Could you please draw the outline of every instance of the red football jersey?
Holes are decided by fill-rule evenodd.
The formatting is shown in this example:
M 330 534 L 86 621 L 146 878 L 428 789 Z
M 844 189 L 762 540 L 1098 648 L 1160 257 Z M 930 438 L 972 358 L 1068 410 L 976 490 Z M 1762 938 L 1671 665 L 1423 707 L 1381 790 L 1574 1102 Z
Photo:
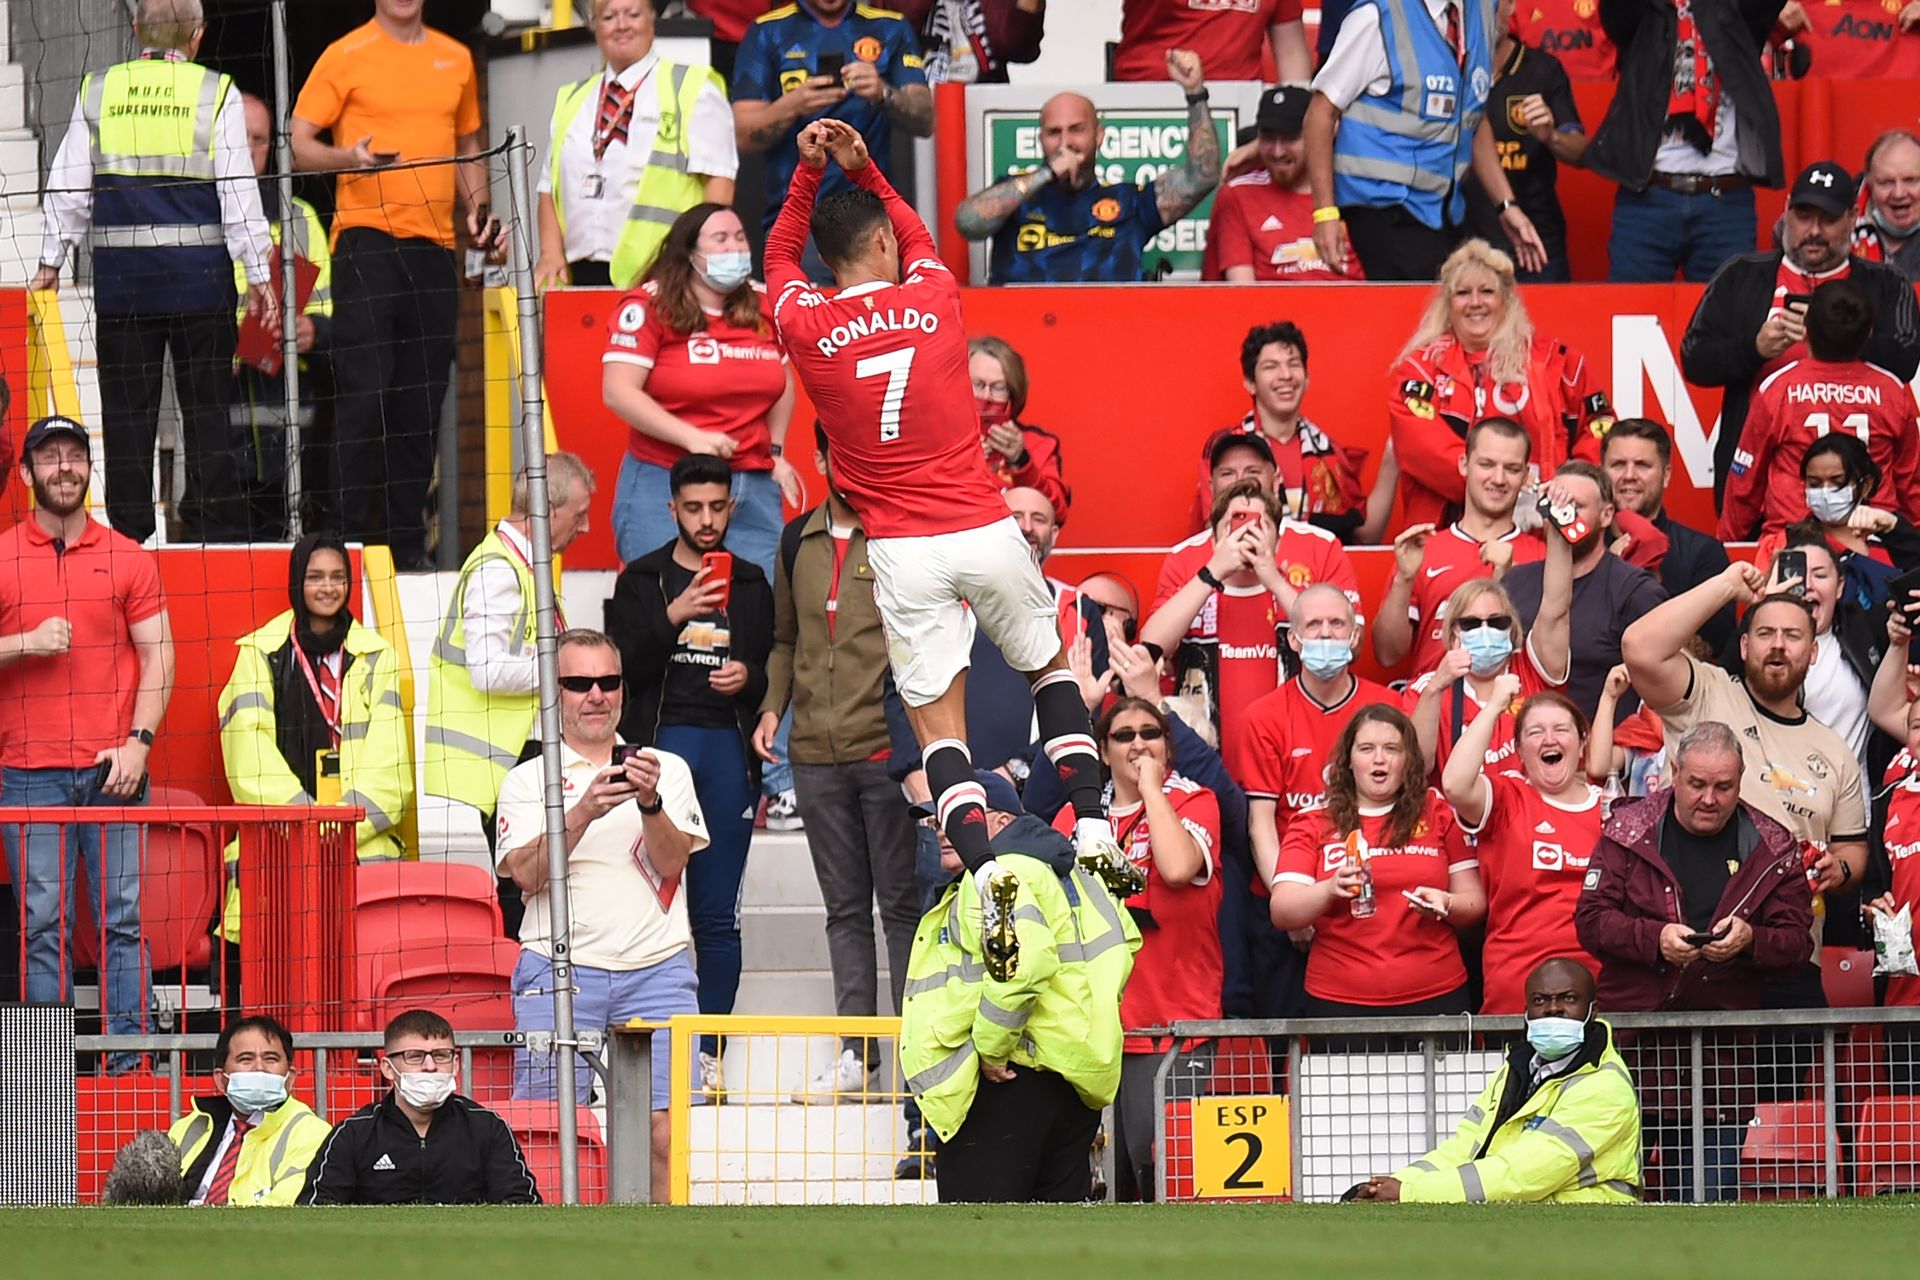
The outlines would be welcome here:
M 1165 1026 L 1177 1020 L 1214 1020 L 1222 1017 L 1223 960 L 1217 920 L 1222 890 L 1215 872 L 1219 861 L 1220 823 L 1218 800 L 1210 789 L 1172 773 L 1162 785 L 1178 820 L 1199 847 L 1205 863 L 1200 876 L 1186 886 L 1173 887 L 1163 882 L 1151 855 L 1151 833 L 1143 804 L 1111 807 L 1110 814 L 1121 846 L 1146 875 L 1147 887 L 1125 905 L 1149 912 L 1157 928 L 1147 928 L 1122 1000 L 1122 1024 L 1126 1029 Z M 1165 1047 L 1150 1037 L 1127 1036 L 1124 1053 L 1156 1052 Z M 1076 817 L 1068 806 L 1057 815 L 1053 826 L 1071 837 Z
M 1216 696 L 1222 757 L 1232 771 L 1233 762 L 1242 758 L 1245 713 L 1254 703 L 1274 690 L 1283 678 L 1278 627 L 1282 624 L 1276 600 L 1263 586 L 1232 587 L 1214 594 L 1197 614 L 1182 644 L 1215 645 L 1217 652 L 1218 687 Z
M 1562 689 L 1564 682 L 1553 682 L 1540 670 L 1529 638 L 1509 661 L 1509 669 L 1520 679 L 1520 688 L 1495 730 L 1485 759 L 1490 771 L 1509 765 L 1516 749 L 1514 718 L 1525 699 L 1538 692 Z M 1434 777 L 1438 777 L 1451 751 L 1454 739 L 1452 705 L 1456 697 L 1462 701 L 1460 721 L 1462 729 L 1474 719 L 1481 706 L 1468 677 L 1457 682 L 1455 688 L 1442 696 L 1436 758 L 1428 762 Z M 1413 715 L 1421 695 L 1435 677 L 1430 670 L 1409 684 L 1403 694 L 1403 708 L 1409 716 Z
M 1297 590 L 1323 581 L 1339 587 L 1348 597 L 1358 616 L 1361 606 L 1357 575 L 1344 548 L 1334 534 L 1309 524 L 1289 519 L 1282 521 L 1276 543 L 1276 562 L 1281 566 L 1289 583 Z M 1148 618 L 1159 609 L 1211 559 L 1213 547 L 1211 531 L 1204 530 L 1173 547 L 1163 560 Z
M 1810 26 L 1793 38 L 1810 52 L 1810 76 L 1841 80 L 1876 80 L 1920 78 L 1920 32 L 1903 31 L 1898 20 L 1908 0 L 1821 0 L 1803 5 Z
M 1319 999 L 1368 1006 L 1394 1006 L 1431 999 L 1459 989 L 1467 977 L 1452 927 L 1415 912 L 1402 893 L 1422 887 L 1447 889 L 1451 873 L 1477 867 L 1449 805 L 1437 791 L 1429 791 L 1425 814 L 1404 847 L 1384 847 L 1388 815 L 1362 816 L 1357 844 L 1372 872 L 1377 906 L 1372 918 L 1353 918 L 1348 901 L 1338 901 L 1313 923 L 1315 932 L 1306 967 L 1305 990 Z M 1335 832 L 1324 808 L 1301 813 L 1282 839 L 1276 883 L 1309 885 L 1331 878 L 1348 857 L 1350 839 Z
M 1882 830 L 1884 847 L 1892 870 L 1891 892 L 1897 908 L 1902 904 L 1912 906 L 1914 916 L 1920 917 L 1920 774 L 1910 753 L 1903 748 L 1890 764 L 1884 777 L 1884 783 L 1891 785 L 1886 820 Z M 1920 1007 L 1920 976 L 1895 976 L 1888 979 L 1886 1005 L 1898 1007 Z
M 1561 62 L 1570 80 L 1613 81 L 1616 75 L 1616 50 L 1599 23 L 1598 0 L 1521 0 L 1515 10 L 1511 28 L 1525 45 L 1551 54 Z
M 1489 899 L 1483 952 L 1484 993 L 1481 1013 L 1491 1016 L 1525 1013 L 1525 978 L 1542 962 L 1557 955 L 1579 960 L 1597 975 L 1601 967 L 1577 942 L 1573 915 L 1593 851 L 1598 844 L 1602 819 L 1600 791 L 1590 786 L 1586 805 L 1568 809 L 1544 796 L 1519 772 L 1489 772 L 1486 776 L 1491 789 L 1487 815 L 1478 829 L 1467 829 L 1476 839 L 1478 861 Z
M 1296 677 L 1254 703 L 1242 717 L 1237 743 L 1239 759 L 1225 758 L 1229 773 L 1242 784 L 1249 799 L 1271 799 L 1275 804 L 1276 830 L 1283 838 L 1293 818 L 1303 811 L 1325 805 L 1326 766 L 1331 750 L 1353 716 L 1363 707 L 1376 703 L 1398 705 L 1399 695 L 1386 686 L 1356 676 L 1353 691 L 1336 705 L 1322 706 L 1305 691 Z M 1256 874 L 1250 886 L 1256 897 L 1268 897 L 1269 887 Z
M 1321 260 L 1312 238 L 1312 195 L 1277 186 L 1264 167 L 1227 181 L 1215 197 L 1203 263 L 1203 279 L 1224 280 L 1227 268 L 1251 265 L 1257 282 L 1364 280 L 1356 259 L 1345 277 L 1335 272 Z
M 1885 477 L 1875 504 L 1892 506 L 1909 520 L 1920 520 L 1920 412 L 1910 387 L 1892 374 L 1867 362 L 1828 363 L 1809 358 L 1785 364 L 1758 385 L 1729 471 L 1717 534 L 1726 542 L 1751 537 L 1756 526 L 1768 534 L 1808 516 L 1801 463 L 1812 442 L 1831 431 L 1858 436 Z
M 1415 633 L 1409 670 L 1419 674 L 1436 668 L 1444 651 L 1442 640 L 1446 604 L 1454 590 L 1466 582 L 1492 576 L 1481 556 L 1481 543 L 1454 523 L 1427 538 L 1423 565 L 1412 585 L 1408 614 Z M 1517 565 L 1544 560 L 1545 546 L 1541 537 L 1521 534 L 1516 527 L 1500 539 L 1513 547 L 1512 564 Z
M 860 517 L 868 538 L 927 536 L 981 527 L 1007 518 L 1007 508 L 981 454 L 979 418 L 974 404 L 958 285 L 938 256 L 924 224 L 872 163 L 851 173 L 852 180 L 885 201 L 899 244 L 903 283 L 867 282 L 830 298 L 810 285 L 800 263 L 821 171 L 799 164 L 766 246 L 766 271 L 777 331 L 828 435 L 835 483 Z
M 1121 37 L 1114 54 L 1112 79 L 1119 81 L 1162 81 L 1169 80 L 1165 60 L 1167 49 L 1188 49 L 1197 53 L 1210 80 L 1217 82 L 1236 80 L 1261 81 L 1268 79 L 1263 70 L 1263 56 L 1268 46 L 1268 27 L 1302 18 L 1302 0 L 1123 0 Z

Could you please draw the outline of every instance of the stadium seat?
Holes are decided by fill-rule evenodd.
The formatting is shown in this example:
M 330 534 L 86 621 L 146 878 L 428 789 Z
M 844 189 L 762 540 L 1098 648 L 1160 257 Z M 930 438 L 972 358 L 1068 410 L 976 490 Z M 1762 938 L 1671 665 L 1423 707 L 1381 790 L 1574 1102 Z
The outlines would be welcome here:
M 360 962 L 366 1028 L 379 1029 L 399 1013 L 414 1007 L 428 1007 L 446 1018 L 456 1030 L 501 1030 L 514 1026 L 510 980 L 521 947 L 507 939 L 413 939 L 361 953 Z
M 1920 1191 L 1920 1096 L 1879 1095 L 1868 1099 L 1863 1106 L 1855 1133 L 1855 1195 L 1866 1196 Z
M 1804 1198 L 1825 1194 L 1825 1120 L 1822 1103 L 1816 1100 L 1759 1103 L 1742 1148 L 1739 1169 L 1740 1197 L 1746 1199 Z
M 535 1177 L 543 1200 L 548 1203 L 560 1202 L 560 1150 L 558 1140 L 558 1104 L 550 1100 L 520 1100 L 491 1104 L 491 1109 L 501 1116 L 512 1130 Z M 605 1204 L 608 1195 L 607 1152 L 599 1125 L 590 1108 L 577 1107 L 579 1188 L 581 1204 Z
M 514 1050 L 507 1048 L 474 1048 L 471 1055 L 471 1070 L 461 1080 L 461 1091 L 484 1105 L 491 1106 L 509 1101 L 513 1096 Z
M 1261 1037 L 1223 1037 L 1215 1041 L 1208 1090 L 1212 1094 L 1261 1095 L 1274 1093 L 1272 1054 L 1267 1042 Z
M 1820 967 L 1822 985 L 1830 1008 L 1867 1008 L 1875 1005 L 1873 980 L 1874 954 L 1871 950 L 1827 948 L 1822 951 Z
M 141 928 L 152 971 L 160 973 L 181 969 L 202 969 L 211 965 L 211 925 L 220 899 L 222 862 L 217 832 L 209 826 L 154 823 L 146 828 L 141 887 Z M 98 934 L 92 911 L 77 911 L 73 932 L 76 967 L 96 968 L 100 954 Z M 149 807 L 202 807 L 206 802 L 190 791 L 155 787 L 149 797 Z M 84 862 L 77 875 L 77 891 L 84 896 L 91 893 Z
M 504 936 L 495 878 L 482 869 L 464 863 L 397 861 L 364 862 L 356 869 L 355 920 L 357 946 L 361 954 L 411 938 L 428 937 L 491 940 Z

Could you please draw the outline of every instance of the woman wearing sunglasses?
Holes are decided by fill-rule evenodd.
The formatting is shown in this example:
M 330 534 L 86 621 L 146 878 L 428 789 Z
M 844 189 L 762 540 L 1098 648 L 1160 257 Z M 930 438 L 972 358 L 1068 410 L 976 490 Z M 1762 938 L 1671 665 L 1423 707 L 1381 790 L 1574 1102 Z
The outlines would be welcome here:
M 1127 696 L 1115 701 L 1094 728 L 1110 781 L 1109 810 L 1120 845 L 1147 874 L 1146 889 L 1125 902 L 1140 927 L 1143 941 L 1122 1001 L 1122 1025 L 1127 1028 L 1162 1027 L 1179 1020 L 1218 1020 L 1222 1015 L 1222 952 L 1218 928 L 1221 888 L 1215 870 L 1220 848 L 1220 808 L 1214 792 L 1170 770 L 1170 723 L 1158 706 L 1142 697 Z M 1117 1198 L 1152 1200 L 1154 1183 L 1152 1164 L 1154 1076 L 1168 1043 L 1165 1037 L 1127 1035 L 1115 1121 Z M 1055 827 L 1070 836 L 1075 816 L 1069 806 L 1056 817 Z
M 1443 652 L 1439 665 L 1409 685 L 1402 698 L 1416 731 L 1423 757 L 1439 776 L 1463 731 L 1495 697 L 1496 683 L 1508 673 L 1518 678 L 1518 693 L 1509 697 L 1483 754 L 1489 769 L 1508 763 L 1515 749 L 1513 714 L 1525 699 L 1544 691 L 1563 689 L 1570 673 L 1570 555 L 1567 541 L 1550 531 L 1541 605 L 1530 633 L 1523 629 L 1516 607 L 1505 589 L 1493 579 L 1475 579 L 1458 586 L 1444 605 Z
M 1481 921 L 1487 906 L 1478 867 L 1444 797 L 1426 786 L 1427 767 L 1412 724 L 1400 709 L 1374 703 L 1361 709 L 1344 729 L 1329 756 L 1326 807 L 1303 811 L 1287 826 L 1269 899 L 1272 922 L 1280 930 L 1314 929 L 1305 975 L 1307 1017 L 1421 1016 L 1470 1012 L 1467 974 L 1453 932 Z

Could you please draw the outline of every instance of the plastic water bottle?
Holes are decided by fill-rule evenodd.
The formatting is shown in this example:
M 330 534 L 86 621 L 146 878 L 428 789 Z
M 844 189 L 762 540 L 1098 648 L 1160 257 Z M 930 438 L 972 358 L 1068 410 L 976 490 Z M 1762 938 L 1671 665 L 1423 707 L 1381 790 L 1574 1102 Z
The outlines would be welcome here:
M 1371 918 L 1375 914 L 1377 906 L 1374 879 L 1367 861 L 1365 840 L 1357 831 L 1350 834 L 1347 841 L 1348 863 L 1360 867 L 1362 877 L 1359 892 L 1350 902 L 1351 916 L 1360 919 Z
M 1603 821 L 1608 819 L 1614 806 L 1626 796 L 1620 773 L 1614 772 L 1609 774 L 1600 800 Z

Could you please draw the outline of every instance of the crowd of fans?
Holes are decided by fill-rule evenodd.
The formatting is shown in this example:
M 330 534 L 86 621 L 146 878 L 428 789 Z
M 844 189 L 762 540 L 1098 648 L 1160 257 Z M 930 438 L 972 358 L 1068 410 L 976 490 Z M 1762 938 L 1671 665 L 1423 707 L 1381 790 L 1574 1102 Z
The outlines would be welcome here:
M 1112 572 L 1050 586 L 1107 772 L 1115 827 L 1148 886 L 1125 904 L 1145 937 L 1121 1016 L 1137 1032 L 1186 1018 L 1522 1013 L 1526 978 L 1555 955 L 1585 958 L 1608 1010 L 1818 1006 L 1814 947 L 1859 944 L 1864 920 L 1920 901 L 1900 823 L 1920 821 L 1910 612 L 1920 608 L 1916 372 L 1920 139 L 1891 133 L 1868 153 L 1862 181 L 1828 160 L 1798 175 L 1772 252 L 1754 253 L 1753 186 L 1785 183 L 1763 46 L 1815 26 L 1800 5 L 1612 4 L 1548 30 L 1564 51 L 1617 48 L 1621 91 L 1588 147 L 1568 75 L 1512 4 L 1369 0 L 1322 24 L 1319 71 L 1263 95 L 1251 136 L 1223 157 L 1209 115 L 1205 75 L 1256 76 L 1263 45 L 1291 81 L 1313 70 L 1296 5 L 1197 11 L 1130 2 L 1116 72 L 1178 83 L 1191 111 L 1184 159 L 1145 187 L 1099 182 L 1097 105 L 1062 93 L 1041 110 L 1042 163 L 966 198 L 958 229 L 993 243 L 993 282 L 1139 280 L 1146 242 L 1222 184 L 1207 272 L 1229 281 L 1436 280 L 1430 307 L 1381 378 L 1390 445 L 1368 484 L 1365 453 L 1308 412 L 1310 334 L 1279 318 L 1243 339 L 1247 417 L 1196 440 L 1195 534 L 1170 550 L 1150 594 Z M 915 19 L 834 0 L 739 16 L 718 72 L 654 55 L 650 0 L 595 0 L 604 71 L 559 91 L 542 193 L 540 281 L 621 285 L 604 350 L 604 403 L 631 432 L 609 506 L 572 454 L 546 460 L 553 552 L 605 514 L 624 562 L 600 630 L 566 629 L 559 652 L 575 999 L 583 1025 L 731 1010 L 741 971 L 740 890 L 764 790 L 770 825 L 803 826 L 825 898 L 836 1013 L 877 1013 L 876 900 L 897 1007 L 916 917 L 945 879 L 933 826 L 906 811 L 928 787 L 890 679 L 861 523 L 834 491 L 825 433 L 792 421 L 796 395 L 733 196 L 740 151 L 766 151 L 769 223 L 795 167 L 799 126 L 825 113 L 857 127 L 883 165 L 890 131 L 934 131 L 929 77 L 993 80 L 1038 49 L 1041 4 L 943 0 Z M 207 369 L 230 359 L 238 262 L 251 321 L 276 329 L 267 214 L 251 184 L 222 184 L 259 112 L 190 60 L 204 29 L 194 0 L 141 0 L 142 57 L 84 87 L 55 170 L 93 201 L 49 201 L 43 288 L 92 222 L 100 326 L 108 529 L 87 515 L 90 435 L 64 418 L 37 423 L 24 445 L 36 512 L 1 537 L 0 742 L 9 804 L 133 801 L 171 689 L 173 647 L 151 554 L 150 452 L 162 351 L 176 359 L 197 533 L 247 532 Z M 341 173 L 328 272 L 299 317 L 302 351 L 332 353 L 341 445 L 380 482 L 345 487 L 345 531 L 423 564 L 432 422 L 451 368 L 457 244 L 496 254 L 471 56 L 421 23 L 419 0 L 377 0 L 375 19 L 326 51 L 292 109 L 296 164 Z M 295 545 L 287 610 L 244 639 L 220 704 L 223 760 L 235 798 L 274 805 L 328 796 L 361 806 L 360 857 L 396 858 L 413 788 L 392 651 L 357 620 L 346 542 L 316 534 Z M 459 807 L 518 894 L 515 1020 L 546 1029 L 555 970 L 539 767 L 530 481 L 521 475 L 508 514 L 467 559 L 431 650 L 422 794 Z M 1724 388 L 1716 530 L 1688 528 L 1665 508 L 1674 446 L 1662 422 L 1614 417 L 1601 369 L 1531 322 L 1519 285 L 1567 278 L 1564 222 L 1551 195 L 1556 164 L 1585 164 L 1615 180 L 1613 279 L 1712 279 L 1681 346 L 1689 381 Z M 1079 495 L 1059 438 L 1024 418 L 1035 370 L 1004 340 L 977 335 L 969 352 L 984 455 L 1041 566 Z M 1032 739 L 1032 695 L 982 640 L 968 683 L 972 756 L 1016 807 L 1071 827 L 1060 780 Z M 78 844 L 103 905 L 109 1029 L 137 1031 L 147 1006 L 132 837 L 111 824 Z M 32 999 L 58 999 L 68 961 L 57 831 L 5 829 Z M 113 115 L 141 92 L 202 102 L 205 175 Z M 801 1101 L 855 1096 L 881 1064 L 855 1039 Z M 1121 1107 L 1137 1126 L 1164 1038 L 1130 1036 Z M 1364 599 L 1346 546 L 1391 541 L 1395 566 L 1382 596 Z M 789 522 L 800 484 L 786 451 L 810 442 L 828 498 Z M 206 185 L 163 207 L 138 179 L 183 170 Z M 522 1052 L 516 1091 L 551 1093 L 553 1064 Z M 405 1091 L 369 1124 L 422 1126 L 423 1103 Z M 720 1045 L 702 1045 L 701 1087 L 721 1090 Z M 1920 1005 L 1919 979 L 1894 979 L 1888 1002 Z M 202 1151 L 206 1192 L 235 1171 Z M 1392 685 L 1353 669 L 1366 644 Z M 1500 120 L 1480 111 L 1511 80 Z

